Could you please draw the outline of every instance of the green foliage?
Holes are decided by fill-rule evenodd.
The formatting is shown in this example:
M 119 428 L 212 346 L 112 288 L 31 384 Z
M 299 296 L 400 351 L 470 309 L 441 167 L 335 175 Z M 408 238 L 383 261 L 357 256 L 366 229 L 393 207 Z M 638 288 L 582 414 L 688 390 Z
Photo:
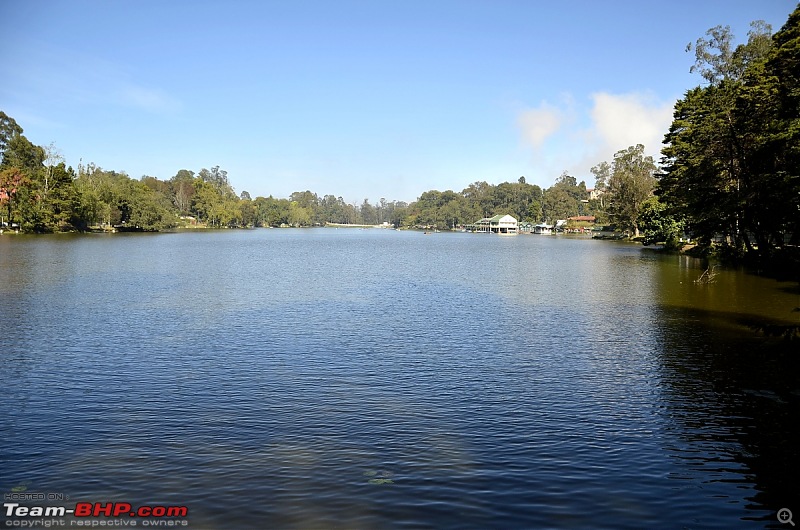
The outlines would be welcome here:
M 608 215 L 612 223 L 621 229 L 632 232 L 634 236 L 638 236 L 640 226 L 639 215 L 643 204 L 651 196 L 656 183 L 654 176 L 656 166 L 652 158 L 644 155 L 644 147 L 642 143 L 617 152 L 611 165 L 611 172 L 607 186 L 608 197 L 607 201 Z
M 642 205 L 639 215 L 639 221 L 642 232 L 644 245 L 657 244 L 663 244 L 665 249 L 672 250 L 677 250 L 683 247 L 681 240 L 683 229 L 683 224 L 667 213 L 667 206 L 656 197 L 649 197 Z
M 482 218 L 500 214 L 509 214 L 520 220 L 539 221 L 544 214 L 545 194 L 539 186 L 527 184 L 523 176 L 515 182 L 504 182 L 495 186 L 482 181 L 473 183 L 459 193 L 451 190 L 444 191 L 432 190 L 422 193 L 418 199 L 408 207 L 408 216 L 405 223 L 410 226 L 450 228 L 472 223 Z M 569 204 L 577 211 L 579 202 Z M 577 190 L 576 195 L 585 195 L 585 185 L 582 192 Z
M 43 168 L 45 157 L 45 150 L 41 147 L 34 145 L 24 136 L 20 134 L 16 134 L 9 139 L 5 148 L 0 166 L 4 168 L 17 168 L 22 170 L 30 176 Z
M 122 222 L 137 229 L 148 231 L 156 231 L 174 227 L 176 223 L 175 213 L 171 211 L 168 198 L 163 194 L 152 189 L 142 182 L 130 181 L 127 184 L 127 192 L 126 207 Z
M 564 220 L 571 216 L 578 215 L 578 204 L 570 193 L 562 186 L 554 186 L 548 189 L 544 196 L 542 203 L 542 218 L 548 222 L 553 223 L 557 220 Z
M 11 226 L 15 219 L 14 214 L 18 209 L 18 204 L 20 200 L 20 196 L 25 196 L 26 192 L 30 185 L 29 180 L 19 168 L 4 168 L 0 167 L 0 213 L 0 221 Z
M 749 37 L 748 43 L 733 47 L 734 38 L 728 26 L 717 26 L 708 30 L 706 34 L 709 38 L 699 38 L 695 44 L 695 55 L 696 61 L 690 72 L 698 72 L 710 85 L 717 85 L 725 81 L 737 81 L 741 79 L 749 65 L 763 58 L 770 47 L 771 26 L 760 19 L 751 23 L 751 29 L 748 33 Z M 691 51 L 691 43 L 686 50 Z
M 36 199 L 34 203 L 37 210 L 35 217 L 37 223 L 31 227 L 34 231 L 43 232 L 48 232 L 72 229 L 75 218 L 74 210 L 76 201 L 76 190 L 73 184 L 75 176 L 74 171 L 62 162 L 54 167 L 48 167 L 43 171 L 39 173 L 39 177 L 36 181 Z
M 288 220 L 288 225 L 296 227 L 310 226 L 312 223 L 312 218 L 313 212 L 310 207 L 306 207 L 295 201 L 291 201 L 289 205 Z
M 714 241 L 720 242 L 728 255 L 757 255 L 766 259 L 800 242 L 800 116 L 798 78 L 800 67 L 800 6 L 770 41 L 768 25 L 755 22 L 747 43 L 734 48 L 727 28 L 715 28 L 710 31 L 711 39 L 698 41 L 697 63 L 694 67 L 710 84 L 692 89 L 676 104 L 672 126 L 666 137 L 658 193 L 672 215 L 686 219 L 687 228 L 707 247 Z
M 2 111 L 0 111 L 0 161 L 2 159 L 4 152 L 8 144 L 13 137 L 22 135 L 23 131 L 22 127 L 19 126 L 15 120 L 7 115 Z
M 180 215 L 189 215 L 193 197 L 195 193 L 195 182 L 194 173 L 188 170 L 183 169 L 178 171 L 176 175 L 170 180 L 170 185 L 173 202 Z

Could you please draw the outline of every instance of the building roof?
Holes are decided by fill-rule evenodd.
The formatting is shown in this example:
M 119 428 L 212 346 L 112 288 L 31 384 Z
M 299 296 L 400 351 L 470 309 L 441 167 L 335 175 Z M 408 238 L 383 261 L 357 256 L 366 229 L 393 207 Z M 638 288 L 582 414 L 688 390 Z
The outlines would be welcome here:
M 568 217 L 568 220 L 573 221 L 584 221 L 593 222 L 597 219 L 596 218 L 595 216 L 575 216 L 571 217 Z
M 489 220 L 492 222 L 510 222 L 517 223 L 517 219 L 510 215 L 505 214 L 507 215 L 496 215 Z
M 518 222 L 517 219 L 510 215 L 499 215 L 499 214 L 489 218 L 483 218 L 473 224 L 485 224 L 498 223 L 502 222 L 507 223 L 511 222 L 516 223 Z

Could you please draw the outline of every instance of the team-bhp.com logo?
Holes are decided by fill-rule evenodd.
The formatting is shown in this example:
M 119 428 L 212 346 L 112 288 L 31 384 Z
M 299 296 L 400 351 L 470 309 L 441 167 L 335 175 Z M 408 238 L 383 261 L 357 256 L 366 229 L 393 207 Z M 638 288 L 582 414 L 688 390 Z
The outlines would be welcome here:
M 169 526 L 175 526 L 175 518 L 184 518 L 188 516 L 188 506 L 166 506 L 158 505 L 150 506 L 146 505 L 135 507 L 131 503 L 119 502 L 95 503 L 85 502 L 77 502 L 73 508 L 67 508 L 63 506 L 27 506 L 7 501 L 3 506 L 6 517 L 24 518 L 55 518 L 71 516 L 78 519 L 70 521 L 70 526 L 95 526 L 89 518 L 143 518 L 142 522 L 151 526 L 161 526 L 158 521 L 164 522 L 168 520 L 172 522 Z M 33 526 L 35 525 L 17 524 L 9 525 L 7 520 L 7 526 Z M 179 521 L 180 525 L 187 526 L 187 521 Z M 135 521 L 131 519 L 131 526 L 135 525 Z

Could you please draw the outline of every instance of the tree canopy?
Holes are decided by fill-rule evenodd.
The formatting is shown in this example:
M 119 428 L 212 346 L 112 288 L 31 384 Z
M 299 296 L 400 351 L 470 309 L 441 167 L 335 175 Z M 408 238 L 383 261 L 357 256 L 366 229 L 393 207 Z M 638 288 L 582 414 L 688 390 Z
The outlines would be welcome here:
M 708 34 L 710 38 L 697 40 L 695 71 L 699 72 L 707 83 L 691 89 L 676 103 L 672 125 L 666 136 L 657 193 L 672 217 L 685 221 L 686 229 L 700 239 L 702 245 L 720 244 L 731 255 L 754 255 L 767 259 L 776 252 L 791 250 L 800 242 L 800 118 L 798 74 L 800 70 L 800 7 L 797 7 L 781 30 L 771 37 L 768 24 L 754 22 L 747 43 L 734 47 L 729 28 L 714 27 Z

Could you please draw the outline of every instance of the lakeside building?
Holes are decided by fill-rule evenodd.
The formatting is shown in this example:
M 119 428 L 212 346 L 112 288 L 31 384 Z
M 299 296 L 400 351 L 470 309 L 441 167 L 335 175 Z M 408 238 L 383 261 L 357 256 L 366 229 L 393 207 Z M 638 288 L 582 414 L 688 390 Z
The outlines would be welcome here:
M 533 234 L 539 234 L 548 235 L 552 234 L 553 226 L 545 223 L 541 223 L 534 226 Z
M 518 232 L 518 223 L 517 219 L 509 215 L 497 215 L 490 218 L 484 218 L 466 227 L 473 232 L 486 233 L 494 233 L 502 235 L 516 235 Z

